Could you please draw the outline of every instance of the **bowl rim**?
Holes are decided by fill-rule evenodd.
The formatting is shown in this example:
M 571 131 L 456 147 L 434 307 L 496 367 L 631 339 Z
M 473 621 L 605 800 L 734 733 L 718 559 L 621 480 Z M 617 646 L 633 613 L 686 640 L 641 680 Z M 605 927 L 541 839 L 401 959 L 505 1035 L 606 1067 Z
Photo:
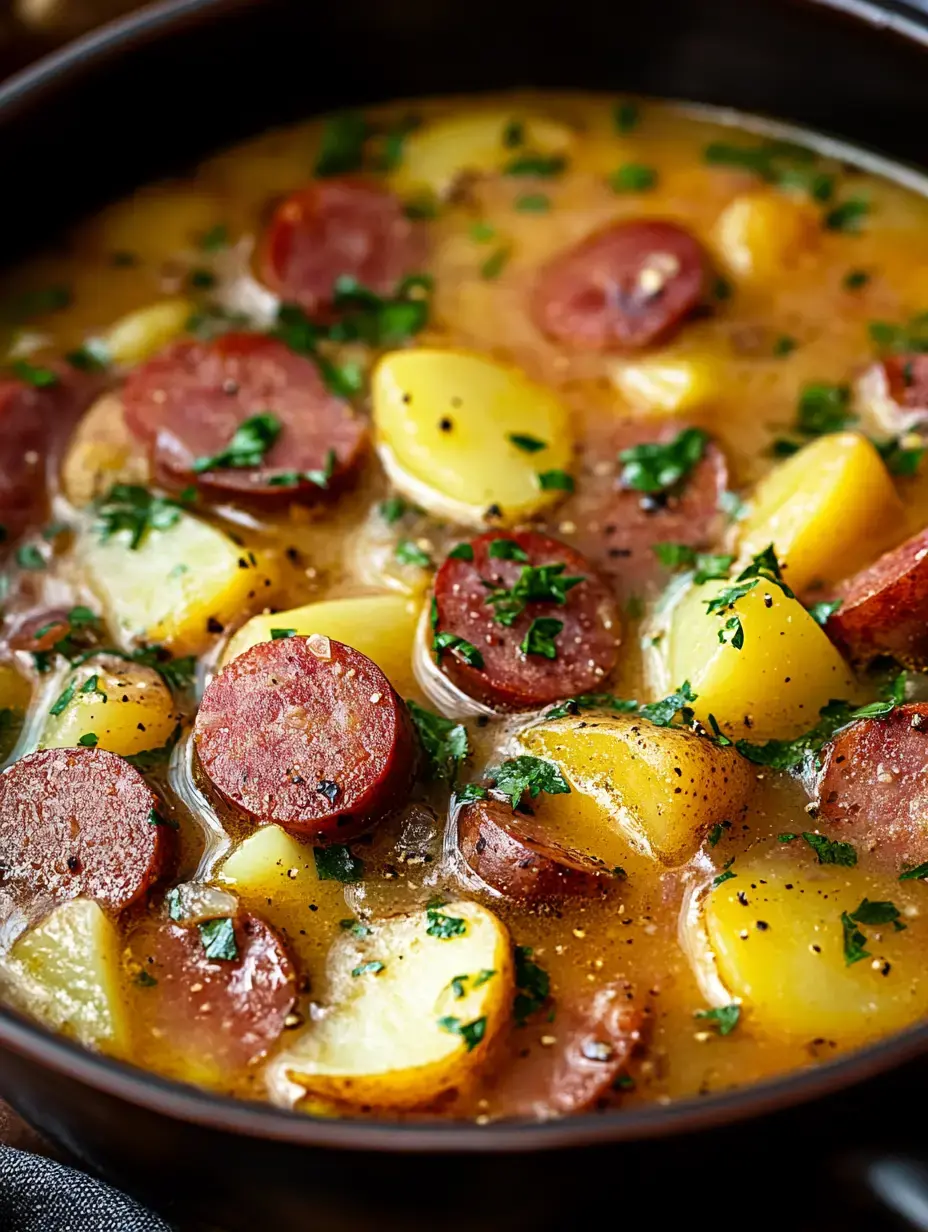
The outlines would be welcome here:
M 160 1115 L 222 1132 L 308 1147 L 338 1150 L 431 1154 L 503 1152 L 520 1153 L 658 1138 L 718 1127 L 754 1116 L 780 1111 L 877 1076 L 928 1051 L 928 1020 L 832 1060 L 703 1098 L 696 1096 L 676 1101 L 540 1122 L 426 1122 L 316 1118 L 264 1102 L 240 1100 L 176 1081 L 90 1050 L 30 1020 L 12 1008 L 0 1005 L 0 1049 L 117 1099 Z M 158 0 L 75 39 L 0 83 L 0 128 L 94 69 L 100 61 L 161 35 L 176 35 L 220 11 L 247 7 L 255 0 Z M 904 0 L 803 0 L 807 4 L 827 9 L 928 48 L 928 12 Z

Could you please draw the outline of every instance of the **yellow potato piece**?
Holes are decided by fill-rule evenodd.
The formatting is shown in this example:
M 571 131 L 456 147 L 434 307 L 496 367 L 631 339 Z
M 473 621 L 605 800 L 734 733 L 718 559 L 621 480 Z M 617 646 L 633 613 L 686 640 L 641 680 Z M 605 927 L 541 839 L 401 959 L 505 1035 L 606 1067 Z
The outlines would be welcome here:
M 869 958 L 846 964 L 841 914 L 855 912 L 863 899 L 894 902 L 901 912 L 916 893 L 893 880 L 876 886 L 862 869 L 819 865 L 804 843 L 794 842 L 785 849 L 731 866 L 736 876 L 710 891 L 704 910 L 706 937 L 715 956 L 717 973 L 729 995 L 743 1001 L 751 1021 L 778 1034 L 809 1039 L 824 1037 L 846 1043 L 901 1029 L 928 1011 L 928 979 L 921 963 L 910 961 L 918 949 L 921 920 L 906 918 L 908 929 L 896 932 L 892 925 L 861 925 Z M 746 906 L 736 897 L 740 890 L 748 902 Z
M 359 938 L 347 932 L 333 944 L 328 963 L 328 1013 L 309 1027 L 277 1061 L 289 1078 L 316 1096 L 378 1107 L 411 1107 L 427 1103 L 445 1091 L 466 1083 L 482 1065 L 496 1036 L 510 1020 L 513 989 L 511 946 L 506 928 L 490 911 L 472 902 L 454 902 L 437 909 L 374 922 L 369 936 Z M 383 963 L 382 968 L 365 967 L 370 963 Z
M 176 524 L 165 530 L 150 530 L 138 548 L 130 550 L 128 532 L 121 532 L 103 544 L 95 532 L 86 532 L 78 548 L 88 581 L 102 603 L 108 624 L 125 646 L 139 641 L 165 644 L 176 654 L 201 653 L 216 636 L 211 627 L 216 621 L 221 626 L 239 618 L 247 609 L 265 605 L 271 595 L 273 578 L 267 558 L 257 558 L 257 564 L 251 564 L 251 555 L 218 529 L 183 511 Z
M 114 656 L 101 657 L 85 663 L 69 677 L 62 698 L 73 688 L 69 700 L 58 715 L 49 715 L 40 738 L 39 748 L 73 747 L 85 743 L 124 756 L 128 756 L 167 745 L 179 720 L 170 690 L 155 669 L 123 661 Z
M 62 467 L 62 482 L 66 496 L 75 506 L 84 506 L 106 493 L 115 483 L 146 484 L 149 476 L 148 460 L 144 449 L 132 435 L 125 423 L 121 398 L 115 393 L 107 393 L 97 400 L 81 419 L 71 437 Z
M 864 567 L 905 536 L 903 507 L 888 471 L 873 445 L 864 436 L 851 432 L 822 436 L 779 465 L 759 484 L 748 515 L 741 528 L 740 553 L 745 561 L 772 543 L 783 568 L 784 577 L 796 592 L 818 583 L 834 583 Z
M 146 360 L 183 333 L 194 308 L 193 304 L 185 298 L 174 298 L 161 301 L 129 313 L 118 320 L 98 339 L 114 363 L 122 365 L 133 365 Z
M 521 371 L 472 353 L 424 348 L 390 353 L 379 362 L 373 374 L 372 391 L 375 424 L 382 461 L 396 488 L 430 513 L 473 526 L 482 526 L 488 508 L 498 506 L 503 523 L 513 524 L 541 510 L 564 493 L 542 489 L 538 473 L 570 469 L 573 440 L 567 410 L 551 390 L 528 379 Z M 531 437 L 545 446 L 532 452 L 513 443 L 513 436 Z
M 121 944 L 117 928 L 95 901 L 76 899 L 55 908 L 43 922 L 20 938 L 13 947 L 8 963 L 12 979 L 10 987 L 14 999 L 47 1026 L 75 1038 L 84 1045 L 116 1052 L 123 1051 L 127 1041 L 128 1029 L 121 978 L 120 957 Z
M 19 735 L 31 697 L 31 687 L 13 662 L 0 662 L 0 756 L 5 757 L 9 755 Z
M 573 815 L 571 828 L 560 827 L 563 839 L 610 863 L 621 863 L 623 853 L 616 840 L 666 865 L 680 865 L 696 852 L 709 826 L 738 816 L 744 809 L 754 778 L 751 766 L 730 747 L 721 747 L 686 730 L 657 726 L 632 715 L 588 716 L 546 721 L 521 733 L 519 741 L 528 753 L 556 762 L 575 791 L 590 797 L 595 804 L 598 824 L 594 829 L 580 820 L 573 795 L 550 798 Z
M 429 192 L 439 197 L 445 196 L 462 173 L 500 171 L 514 159 L 525 153 L 548 155 L 566 154 L 575 139 L 567 126 L 542 117 L 525 116 L 516 112 L 493 110 L 453 116 L 428 123 L 411 134 L 405 142 L 402 163 L 393 178 L 394 187 L 401 193 Z M 521 126 L 521 143 L 507 145 L 506 137 L 515 133 L 515 126 Z
M 637 359 L 616 362 L 612 375 L 613 382 L 624 398 L 634 407 L 643 412 L 661 415 L 685 413 L 711 402 L 724 388 L 724 368 L 719 358 L 708 353 L 700 354 L 659 353 Z
M 716 581 L 686 590 L 671 614 L 668 631 L 660 643 L 663 669 L 659 685 L 663 693 L 687 680 L 698 696 L 692 707 L 703 724 L 713 715 L 726 734 L 755 741 L 794 738 L 817 723 L 820 709 L 832 698 L 854 700 L 858 689 L 847 665 L 817 623 L 796 599 L 788 599 L 776 585 L 761 582 L 725 611 L 708 613 L 706 603 L 731 584 Z M 740 620 L 745 642 L 740 650 L 730 643 L 735 629 L 725 630 L 726 623 L 736 617 Z M 720 630 L 729 640 L 719 643 Z
M 821 231 L 819 213 L 809 201 L 770 190 L 761 190 L 737 196 L 724 210 L 717 220 L 714 231 L 714 247 L 723 264 L 732 275 L 745 280 L 766 280 L 792 268 L 804 255 L 816 248 Z
M 381 594 L 317 602 L 280 612 L 255 616 L 238 630 L 225 648 L 221 663 L 225 665 L 254 645 L 272 639 L 272 629 L 291 629 L 295 634 L 303 636 L 319 633 L 359 650 L 378 665 L 401 695 L 405 696 L 416 687 L 412 666 L 412 652 L 420 604 L 401 595 Z

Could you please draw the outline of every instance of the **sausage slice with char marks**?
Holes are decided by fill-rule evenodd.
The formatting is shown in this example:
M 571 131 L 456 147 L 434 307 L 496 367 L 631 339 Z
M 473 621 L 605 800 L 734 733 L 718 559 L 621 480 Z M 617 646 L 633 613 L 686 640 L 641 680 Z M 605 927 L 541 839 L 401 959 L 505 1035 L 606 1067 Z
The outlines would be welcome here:
M 608 879 L 607 870 L 601 862 L 567 848 L 538 832 L 532 817 L 515 813 L 507 803 L 490 799 L 465 806 L 458 816 L 458 839 L 459 849 L 465 861 L 484 883 L 511 899 L 542 903 L 567 897 L 590 897 L 603 893 Z
M 597 690 L 615 665 L 620 637 L 619 615 L 612 597 L 587 560 L 568 545 L 533 531 L 487 533 L 469 542 L 473 560 L 448 557 L 434 579 L 433 642 L 437 639 L 441 671 L 467 695 L 500 710 L 533 708 L 574 694 Z M 552 640 L 556 657 L 530 649 Z M 533 641 L 533 632 L 547 631 L 542 641 Z M 537 625 L 536 621 L 554 621 L 563 627 Z M 462 644 L 470 644 L 478 658 Z
M 195 485 L 214 498 L 256 499 L 273 505 L 295 498 L 322 498 L 344 487 L 359 466 L 368 446 L 368 427 L 347 402 L 329 393 L 315 363 L 274 339 L 258 334 L 230 333 L 209 342 L 180 341 L 129 373 L 123 392 L 126 423 L 132 432 L 149 446 L 158 476 L 169 488 Z M 197 472 L 195 463 L 224 453 L 242 422 L 260 414 L 273 414 L 280 426 L 279 433 L 253 463 L 237 467 L 221 466 Z M 324 478 L 321 484 L 305 477 L 311 472 Z
M 415 738 L 406 708 L 381 670 L 363 654 L 327 637 L 289 637 L 253 646 L 225 667 L 206 689 L 195 721 L 195 741 L 201 767 L 222 796 L 253 818 L 312 836 L 318 843 L 343 842 L 367 828 L 381 816 L 404 803 L 415 771 Z
M 613 223 L 553 258 L 541 271 L 533 296 L 534 318 L 542 331 L 557 342 L 577 349 L 634 351 L 671 337 L 704 297 L 709 263 L 701 245 L 686 229 L 674 223 L 653 218 Z
M 171 846 L 171 831 L 159 819 L 159 801 L 138 771 L 125 760 L 107 751 L 77 747 L 46 750 L 26 755 L 0 776 L 0 864 L 15 896 L 19 889 L 54 904 L 80 896 L 87 897 L 118 911 L 139 900 L 160 875 Z

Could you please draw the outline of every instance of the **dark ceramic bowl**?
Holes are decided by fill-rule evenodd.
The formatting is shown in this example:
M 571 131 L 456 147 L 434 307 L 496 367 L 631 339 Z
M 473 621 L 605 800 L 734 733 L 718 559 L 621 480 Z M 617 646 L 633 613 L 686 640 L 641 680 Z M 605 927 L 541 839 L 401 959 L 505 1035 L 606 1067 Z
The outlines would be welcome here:
M 365 0 L 328 5 L 282 0 L 167 0 L 84 38 L 0 87 L 1 261 L 16 259 L 81 214 L 142 182 L 179 169 L 215 147 L 273 124 L 328 108 L 395 97 L 529 85 L 642 92 L 730 106 L 812 126 L 916 165 L 925 155 L 928 5 L 860 0 L 650 0 L 582 9 L 549 0 Z M 155 1205 L 240 1229 L 483 1227 L 562 1229 L 599 1217 L 685 1217 L 692 1228 L 738 1212 L 756 1228 L 796 1222 L 794 1176 L 830 1167 L 844 1149 L 889 1144 L 895 1131 L 916 1132 L 900 1110 L 914 1105 L 926 1077 L 919 1058 L 928 1048 L 928 1023 L 857 1053 L 770 1082 L 704 1099 L 536 1125 L 402 1125 L 315 1120 L 265 1106 L 225 1100 L 92 1055 L 7 1011 L 0 1011 L 0 1093 L 59 1146 Z

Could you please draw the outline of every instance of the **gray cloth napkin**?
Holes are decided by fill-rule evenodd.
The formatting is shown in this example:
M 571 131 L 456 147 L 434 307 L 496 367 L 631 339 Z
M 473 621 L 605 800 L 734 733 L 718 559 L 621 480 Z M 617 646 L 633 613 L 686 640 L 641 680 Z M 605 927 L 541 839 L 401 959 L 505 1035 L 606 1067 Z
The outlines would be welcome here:
M 35 1154 L 0 1145 L 0 1229 L 4 1232 L 170 1232 L 169 1225 L 125 1195 L 83 1173 Z

